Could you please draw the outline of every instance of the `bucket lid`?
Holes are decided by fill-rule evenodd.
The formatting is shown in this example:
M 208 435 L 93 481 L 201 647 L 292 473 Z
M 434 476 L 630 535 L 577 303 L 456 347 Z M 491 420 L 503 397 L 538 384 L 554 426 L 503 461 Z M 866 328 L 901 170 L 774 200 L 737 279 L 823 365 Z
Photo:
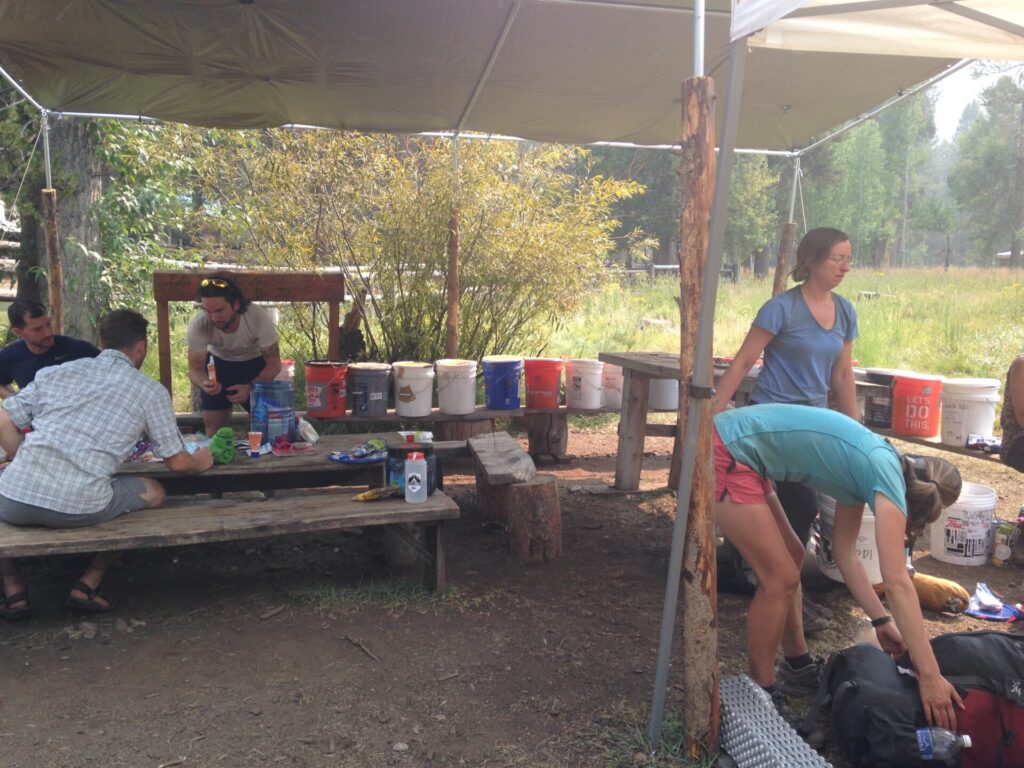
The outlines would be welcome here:
M 543 363 L 554 364 L 556 363 L 560 364 L 564 361 L 560 358 L 544 357 L 530 357 L 525 359 L 525 363 Z
M 347 363 L 339 361 L 315 360 L 310 360 L 305 362 L 305 366 L 316 367 L 348 367 Z M 283 359 L 282 363 L 286 362 Z
M 582 365 L 598 366 L 602 366 L 605 364 L 603 362 L 595 359 L 570 359 L 567 363 L 577 366 Z
M 439 368 L 456 367 L 471 367 L 475 368 L 477 364 L 476 360 L 454 359 L 441 359 L 436 361 L 435 365 Z
M 396 369 L 400 369 L 422 371 L 433 371 L 433 366 L 431 363 L 410 361 L 397 361 L 391 365 Z
M 366 362 L 361 363 L 353 363 L 348 366 L 351 369 L 372 372 L 385 372 L 390 371 L 391 365 L 386 363 Z
M 966 390 L 979 389 L 998 389 L 1001 383 L 998 379 L 988 378 L 950 378 L 945 381 L 944 388 L 948 390 L 951 389 L 962 389 Z
M 894 381 L 899 380 L 912 380 L 930 383 L 940 382 L 944 382 L 945 378 L 941 375 L 925 374 L 918 373 L 911 371 L 903 371 L 895 373 Z
M 523 359 L 521 356 L 515 355 L 491 355 L 482 357 L 482 362 L 490 364 L 517 363 L 522 363 Z

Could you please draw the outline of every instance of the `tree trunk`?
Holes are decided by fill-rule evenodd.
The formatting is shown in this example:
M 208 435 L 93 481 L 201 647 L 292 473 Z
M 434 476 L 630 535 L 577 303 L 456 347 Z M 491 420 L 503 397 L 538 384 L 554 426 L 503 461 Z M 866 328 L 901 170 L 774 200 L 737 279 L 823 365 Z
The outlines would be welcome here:
M 768 276 L 768 251 L 767 247 L 757 248 L 753 253 L 753 273 L 756 278 L 762 279 Z
M 479 434 L 494 432 L 494 420 L 437 421 L 434 426 L 434 439 L 438 441 L 464 440 Z
M 536 460 L 538 456 L 552 456 L 559 459 L 564 458 L 567 452 L 568 436 L 567 414 L 563 413 L 526 413 L 525 418 L 529 445 L 528 452 Z
M 711 480 L 711 402 L 704 399 L 698 412 L 701 421 L 684 550 L 682 578 L 682 640 L 683 720 L 687 729 L 687 756 L 698 761 L 718 752 L 719 714 L 716 566 L 713 511 L 713 484 Z M 715 297 L 702 297 L 715 175 L 714 136 L 714 80 L 697 76 L 683 82 L 683 119 L 680 169 L 682 198 L 680 264 L 681 295 L 691 299 L 681 303 L 680 400 L 675 453 L 681 456 L 681 442 L 685 433 L 689 406 L 688 373 L 694 371 L 700 304 Z M 692 382 L 700 386 L 710 386 L 711 360 L 707 361 L 708 380 Z M 678 487 L 678 470 L 673 486 Z
M 459 212 L 456 208 L 451 214 L 448 226 L 448 240 L 447 247 L 448 263 L 447 286 L 447 315 L 445 349 L 446 357 L 453 359 L 458 357 L 459 333 L 459 301 L 460 287 L 459 264 L 460 239 Z
M 40 265 L 39 256 L 42 251 L 40 222 L 38 217 L 21 210 L 19 216 L 21 225 L 20 242 L 16 267 L 16 298 L 44 302 L 45 294 L 45 278 L 38 269 Z
M 793 252 L 797 227 L 796 222 L 787 222 L 783 225 L 777 257 L 777 263 L 774 278 L 772 296 L 785 292 L 790 268 L 790 257 Z
M 102 281 L 103 266 L 99 228 L 93 211 L 102 194 L 103 168 L 97 157 L 98 142 L 95 123 L 91 120 L 77 119 L 51 121 L 50 141 L 54 165 L 53 174 L 59 197 L 59 229 L 64 278 L 63 299 L 65 333 L 94 342 L 98 339 L 98 318 L 109 302 L 109 294 Z

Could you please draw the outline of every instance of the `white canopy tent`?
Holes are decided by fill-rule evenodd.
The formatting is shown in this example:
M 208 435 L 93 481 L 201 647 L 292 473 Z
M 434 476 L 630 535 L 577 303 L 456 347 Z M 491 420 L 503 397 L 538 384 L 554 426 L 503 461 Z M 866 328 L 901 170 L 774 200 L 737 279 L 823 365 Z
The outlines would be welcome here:
M 1014 0 L 733 0 L 732 33 L 726 103 L 702 296 L 716 297 L 737 126 L 743 117 L 741 99 L 745 69 L 750 66 L 747 47 L 769 46 L 778 50 L 827 52 L 834 49 L 841 55 L 881 56 L 922 55 L 940 52 L 962 58 L 985 58 L 1024 62 L 1024 1 Z M 682 468 L 666 591 L 650 730 L 651 744 L 658 749 L 669 667 L 700 420 L 699 410 L 708 405 L 709 391 L 691 385 L 691 398 L 684 439 Z M 715 301 L 702 302 L 693 382 L 709 381 Z M 841 99 L 846 93 L 838 82 L 834 94 Z

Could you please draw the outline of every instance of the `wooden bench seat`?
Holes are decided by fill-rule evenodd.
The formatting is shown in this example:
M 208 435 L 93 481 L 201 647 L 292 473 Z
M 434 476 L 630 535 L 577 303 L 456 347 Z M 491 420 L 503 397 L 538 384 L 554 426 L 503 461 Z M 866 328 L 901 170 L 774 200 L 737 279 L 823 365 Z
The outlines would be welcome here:
M 445 579 L 443 540 L 443 521 L 458 518 L 460 509 L 443 491 L 437 491 L 421 504 L 410 504 L 401 499 L 388 499 L 372 502 L 355 502 L 352 491 L 331 490 L 260 500 L 214 499 L 189 497 L 169 499 L 165 507 L 138 511 L 99 525 L 69 529 L 55 529 L 10 526 L 0 522 L 0 556 L 19 557 L 147 548 L 219 542 L 381 525 L 389 526 L 407 538 L 407 525 L 423 526 L 425 538 L 420 554 L 425 563 L 425 582 L 430 589 L 442 590 Z
M 562 540 L 562 523 L 557 480 L 553 475 L 538 474 L 532 459 L 512 437 L 504 432 L 476 435 L 467 440 L 469 451 L 475 459 L 476 471 L 477 505 L 483 514 L 499 520 L 507 526 L 510 548 L 514 555 L 522 559 L 535 562 L 547 562 L 561 558 Z

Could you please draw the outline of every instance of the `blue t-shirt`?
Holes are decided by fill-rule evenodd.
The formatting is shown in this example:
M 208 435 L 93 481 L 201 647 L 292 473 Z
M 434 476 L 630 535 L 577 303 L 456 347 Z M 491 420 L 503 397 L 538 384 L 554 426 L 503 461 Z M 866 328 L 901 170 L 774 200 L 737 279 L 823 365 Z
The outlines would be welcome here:
M 824 408 L 779 404 L 767 404 L 734 409 L 719 413 L 715 418 L 715 427 L 729 452 L 737 461 L 749 466 L 767 479 L 802 483 L 847 505 L 856 506 L 867 503 L 874 512 L 875 493 L 882 493 L 906 515 L 906 487 L 899 456 L 894 448 L 882 438 L 844 414 Z
M 836 311 L 833 329 L 825 330 L 813 316 L 797 286 L 774 297 L 764 304 L 756 316 L 753 325 L 768 331 L 774 336 L 764 349 L 764 364 L 751 397 L 753 401 L 760 403 L 790 403 L 826 407 L 832 369 L 846 342 L 854 340 L 858 334 L 856 314 L 852 304 L 845 298 L 833 293 Z
M 25 341 L 20 339 L 0 350 L 0 385 L 9 386 L 13 380 L 21 390 L 32 382 L 40 369 L 83 358 L 92 358 L 98 356 L 101 351 L 89 343 L 72 337 L 55 334 L 53 346 L 43 354 L 35 354 L 28 347 Z

